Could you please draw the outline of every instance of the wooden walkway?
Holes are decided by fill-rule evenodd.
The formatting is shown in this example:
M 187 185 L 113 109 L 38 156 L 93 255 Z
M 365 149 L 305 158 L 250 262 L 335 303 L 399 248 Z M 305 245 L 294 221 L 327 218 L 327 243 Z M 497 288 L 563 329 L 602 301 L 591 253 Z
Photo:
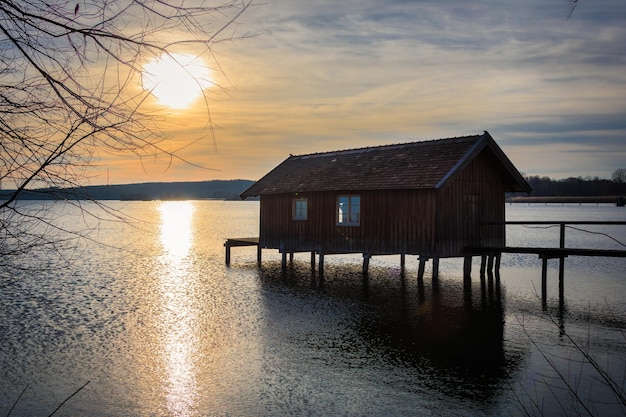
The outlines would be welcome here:
M 551 221 L 506 221 L 504 225 L 552 225 L 559 226 L 559 248 L 535 247 L 470 247 L 466 248 L 467 255 L 465 259 L 464 276 L 468 275 L 471 268 L 471 255 L 481 255 L 484 260 L 487 255 L 491 259 L 495 257 L 498 270 L 501 253 L 536 254 L 542 261 L 542 302 L 545 304 L 547 300 L 547 263 L 549 259 L 559 259 L 559 298 L 561 305 L 564 301 L 564 259 L 571 256 L 609 257 L 626 257 L 626 250 L 599 249 L 585 248 L 569 248 L 565 247 L 565 230 L 567 226 L 574 225 L 601 225 L 626 226 L 626 222 L 620 221 L 571 221 L 567 222 Z M 488 223 L 492 225 L 497 224 L 501 225 L 503 223 Z M 481 274 L 484 270 L 484 265 L 481 269 Z
M 517 246 L 491 247 L 478 246 L 465 248 L 465 258 L 463 275 L 465 282 L 469 285 L 471 270 L 472 256 L 482 256 L 480 273 L 483 277 L 486 271 L 491 273 L 495 265 L 495 273 L 499 276 L 501 253 L 536 254 L 542 261 L 542 300 L 545 305 L 547 298 L 547 267 L 549 259 L 559 259 L 559 300 L 563 304 L 564 294 L 564 259 L 570 256 L 617 257 L 626 257 L 626 250 L 578 248 L 565 248 L 565 228 L 570 225 L 603 225 L 626 226 L 626 222 L 620 221 L 572 221 L 568 222 L 550 221 L 509 221 L 502 223 L 489 223 L 485 225 L 553 225 L 559 227 L 560 237 L 559 247 L 521 247 Z M 259 244 L 259 237 L 245 237 L 243 238 L 228 238 L 224 244 L 226 251 L 226 265 L 230 264 L 232 247 L 257 246 L 257 263 L 261 265 L 261 248 Z M 423 280 L 425 262 L 430 258 L 419 256 L 418 282 Z M 363 273 L 367 274 L 370 258 L 374 255 L 364 253 L 363 258 Z M 437 281 L 439 258 L 433 257 L 433 264 L 432 279 Z M 320 275 L 323 274 L 324 253 L 319 253 Z M 286 265 L 287 253 L 281 251 L 283 269 Z M 315 269 L 315 250 L 311 254 L 311 267 Z M 401 254 L 400 265 L 404 268 L 406 254 Z M 290 261 L 293 261 L 293 253 L 289 253 Z
M 230 265 L 231 255 L 231 248 L 234 247 L 257 246 L 257 263 L 260 264 L 261 262 L 261 249 L 259 243 L 259 237 L 244 237 L 242 238 L 228 238 L 224 244 L 225 250 L 225 261 L 226 265 Z

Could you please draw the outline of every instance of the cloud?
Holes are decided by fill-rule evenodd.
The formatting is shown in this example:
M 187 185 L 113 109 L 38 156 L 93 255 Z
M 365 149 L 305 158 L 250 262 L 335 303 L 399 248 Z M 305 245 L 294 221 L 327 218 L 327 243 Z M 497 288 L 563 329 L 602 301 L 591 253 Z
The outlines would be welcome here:
M 211 95 L 211 116 L 216 126 L 217 155 L 208 141 L 184 151 L 221 169 L 217 175 L 226 178 L 259 178 L 290 153 L 295 154 L 478 133 L 488 129 L 521 171 L 555 177 L 597 175 L 606 178 L 626 160 L 626 3 L 622 0 L 581 1 L 569 20 L 569 2 L 537 0 L 521 1 L 350 0 L 339 2 L 327 0 L 270 0 L 247 11 L 240 20 L 241 27 L 259 36 L 231 44 L 221 43 L 214 50 L 225 76 L 217 81 L 229 90 Z M 197 121 L 175 132 L 177 136 L 192 138 Z

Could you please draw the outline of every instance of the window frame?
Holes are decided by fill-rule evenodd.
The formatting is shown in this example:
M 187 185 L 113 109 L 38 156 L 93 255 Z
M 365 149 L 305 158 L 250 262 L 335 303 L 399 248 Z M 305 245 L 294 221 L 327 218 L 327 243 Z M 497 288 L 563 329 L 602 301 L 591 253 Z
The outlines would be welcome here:
M 292 220 L 297 221 L 308 221 L 308 198 L 304 197 L 296 197 L 292 199 Z M 304 209 L 299 205 L 303 203 Z
M 336 222 L 337 226 L 356 227 L 361 225 L 361 194 L 342 194 L 337 196 L 336 203 Z M 342 203 L 341 199 L 347 199 L 347 213 L 342 213 L 341 205 Z M 354 199 L 358 199 L 358 204 L 354 204 Z M 357 218 L 355 222 L 353 219 L 356 214 Z M 357 212 L 352 208 L 358 207 Z M 342 221 L 345 217 L 346 220 Z

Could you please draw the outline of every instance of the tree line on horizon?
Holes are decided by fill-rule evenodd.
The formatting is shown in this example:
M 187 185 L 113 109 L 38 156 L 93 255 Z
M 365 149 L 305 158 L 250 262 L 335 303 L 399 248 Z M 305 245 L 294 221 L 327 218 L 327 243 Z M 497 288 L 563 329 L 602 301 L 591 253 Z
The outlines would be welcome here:
M 621 168 L 614 171 L 612 175 L 611 179 L 602 179 L 598 177 L 570 177 L 558 180 L 552 179 L 546 176 L 525 176 L 526 180 L 532 188 L 531 196 L 613 196 L 626 195 L 626 169 Z

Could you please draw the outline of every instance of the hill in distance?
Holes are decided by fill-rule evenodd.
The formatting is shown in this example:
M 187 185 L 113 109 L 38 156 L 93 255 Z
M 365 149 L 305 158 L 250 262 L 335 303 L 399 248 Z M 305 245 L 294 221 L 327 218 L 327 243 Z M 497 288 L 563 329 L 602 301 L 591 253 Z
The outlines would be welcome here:
M 123 200 L 127 201 L 136 200 L 148 201 L 153 200 L 177 200 L 202 199 L 240 200 L 239 194 L 252 185 L 255 181 L 238 179 L 239 180 L 215 180 L 196 182 L 175 182 L 169 183 L 161 182 L 114 185 L 88 186 L 77 188 L 62 189 L 56 188 L 47 188 L 23 191 L 18 198 L 24 200 L 60 199 L 81 200 Z M 15 190 L 0 190 L 0 200 L 12 194 Z

